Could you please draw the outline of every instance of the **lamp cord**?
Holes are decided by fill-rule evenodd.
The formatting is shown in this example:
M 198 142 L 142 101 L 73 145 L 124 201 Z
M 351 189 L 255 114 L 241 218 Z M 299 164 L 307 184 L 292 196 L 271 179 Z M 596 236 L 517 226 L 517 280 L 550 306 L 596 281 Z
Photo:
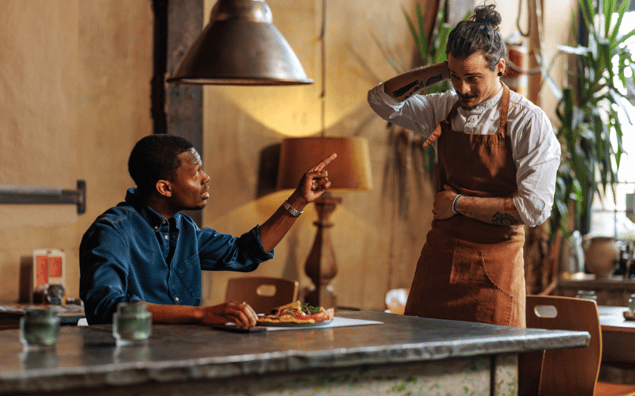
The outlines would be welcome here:
M 527 29 L 524 33 L 520 25 L 521 15 L 521 14 L 523 7 L 523 0 L 519 0 L 519 6 L 516 23 L 517 29 L 521 36 L 526 37 L 530 37 L 532 30 L 531 28 L 532 26 L 530 18 L 531 3 L 530 5 L 528 0 L 527 2 L 528 20 Z
M 325 97 L 326 83 L 326 46 L 325 42 L 326 20 L 326 0 L 322 0 L 322 11 L 320 40 L 321 42 L 321 96 L 320 94 L 321 102 L 321 137 L 325 136 L 326 123 L 325 119 L 326 111 Z

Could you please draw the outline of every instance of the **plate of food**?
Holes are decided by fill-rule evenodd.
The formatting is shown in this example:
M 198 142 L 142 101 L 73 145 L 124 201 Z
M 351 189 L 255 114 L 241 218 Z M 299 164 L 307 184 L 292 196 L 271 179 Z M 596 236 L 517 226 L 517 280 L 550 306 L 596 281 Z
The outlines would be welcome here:
M 635 312 L 631 311 L 632 310 L 628 310 L 623 312 L 623 315 L 626 320 L 635 320 Z
M 273 310 L 271 314 L 260 315 L 257 322 L 257 326 L 278 327 L 314 327 L 327 326 L 333 321 L 334 315 L 334 308 L 325 309 L 322 307 L 314 307 L 308 304 L 302 305 L 299 300 L 292 303 L 281 306 Z

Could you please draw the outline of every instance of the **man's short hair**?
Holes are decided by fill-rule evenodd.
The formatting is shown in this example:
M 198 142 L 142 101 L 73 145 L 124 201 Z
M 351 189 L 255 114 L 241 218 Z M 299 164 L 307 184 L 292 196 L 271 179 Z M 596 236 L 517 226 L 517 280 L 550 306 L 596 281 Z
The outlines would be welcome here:
M 507 48 L 499 30 L 499 26 L 502 20 L 501 15 L 495 9 L 495 5 L 490 4 L 476 7 L 472 16 L 467 20 L 459 22 L 449 35 L 446 47 L 446 54 L 451 55 L 457 59 L 465 59 L 480 50 L 487 61 L 489 70 L 495 71 L 498 63 L 501 58 L 506 58 L 507 54 Z
M 155 134 L 144 137 L 136 143 L 130 155 L 128 162 L 128 167 L 129 173 L 140 191 L 144 193 L 148 193 L 153 190 L 158 180 L 167 180 L 172 181 L 181 162 L 178 156 L 182 153 L 190 150 L 194 147 L 189 141 L 179 136 L 160 134 Z

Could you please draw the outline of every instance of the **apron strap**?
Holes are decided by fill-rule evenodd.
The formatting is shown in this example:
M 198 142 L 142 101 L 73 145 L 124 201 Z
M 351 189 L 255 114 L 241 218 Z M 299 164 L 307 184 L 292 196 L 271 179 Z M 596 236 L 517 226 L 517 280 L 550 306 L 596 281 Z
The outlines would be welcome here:
M 446 119 L 441 122 L 436 128 L 433 132 L 423 144 L 423 148 L 427 147 L 431 144 L 438 139 L 442 132 L 444 127 L 449 128 L 450 126 L 450 120 L 456 115 L 459 105 L 459 101 L 457 100 Z
M 510 98 L 511 94 L 510 93 L 510 89 L 502 81 L 501 83 L 503 86 L 503 93 L 501 103 L 498 137 L 499 141 L 504 141 L 506 134 L 506 129 L 507 119 L 509 108 Z

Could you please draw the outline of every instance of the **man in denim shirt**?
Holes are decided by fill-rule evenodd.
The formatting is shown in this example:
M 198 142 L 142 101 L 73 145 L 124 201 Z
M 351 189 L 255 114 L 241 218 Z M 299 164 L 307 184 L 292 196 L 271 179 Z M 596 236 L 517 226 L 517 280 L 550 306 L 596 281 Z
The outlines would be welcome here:
M 149 135 L 138 141 L 131 153 L 128 164 L 129 171 L 137 187 L 128 190 L 125 201 L 110 209 L 97 218 L 84 235 L 80 247 L 80 296 L 84 302 L 88 324 L 110 323 L 119 303 L 144 303 L 153 315 L 153 321 L 167 323 L 220 323 L 233 322 L 244 328 L 255 326 L 257 317 L 249 305 L 229 302 L 209 307 L 201 307 L 201 270 L 253 271 L 264 261 L 273 257 L 273 249 L 289 230 L 306 205 L 319 197 L 331 185 L 323 168 L 337 156 L 333 154 L 308 171 L 287 201 L 263 224 L 254 228 L 240 237 L 221 234 L 209 228 L 200 229 L 192 219 L 178 211 L 204 208 L 209 197 L 207 184 L 211 178 L 203 172 L 200 156 L 189 141 L 173 135 Z

